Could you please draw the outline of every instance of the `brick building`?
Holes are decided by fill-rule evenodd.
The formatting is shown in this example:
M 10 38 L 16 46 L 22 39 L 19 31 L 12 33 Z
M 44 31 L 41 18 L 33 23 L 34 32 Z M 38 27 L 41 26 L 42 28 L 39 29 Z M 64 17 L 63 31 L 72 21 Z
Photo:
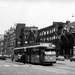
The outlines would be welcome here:
M 56 45 L 56 51 L 58 56 L 60 53 L 60 44 L 61 40 L 60 37 L 62 30 L 65 26 L 66 24 L 67 26 L 68 22 L 67 20 L 66 23 L 60 22 L 53 22 L 53 25 L 49 26 L 45 28 L 40 29 L 39 31 L 38 29 L 38 38 L 39 42 L 45 42 L 52 43 Z
M 17 23 L 16 26 L 15 32 L 15 36 L 16 42 L 14 43 L 16 43 L 15 47 L 20 47 L 21 45 L 21 37 L 20 39 L 21 31 L 24 27 L 25 29 L 25 24 L 23 23 Z
M 35 42 L 34 39 L 37 38 L 37 35 L 36 35 L 38 31 L 38 27 L 32 26 L 34 27 L 28 27 L 24 25 L 26 24 L 22 23 L 16 23 L 14 27 L 10 27 L 10 30 L 9 28 L 6 32 L 5 30 L 4 37 L 4 50 L 5 54 L 9 54 L 8 55 L 12 54 L 13 50 L 13 48 L 18 47 L 27 46 Z
M 38 27 L 32 26 L 34 27 L 26 27 L 25 25 L 25 27 L 21 29 L 20 40 L 21 38 L 21 46 L 26 46 L 36 43 L 37 38 L 38 34 Z
M 15 30 L 16 36 L 16 46 L 14 47 L 20 47 L 27 46 L 35 42 L 34 40 L 34 36 L 36 38 L 38 34 L 38 27 L 32 26 L 34 27 L 28 27 L 24 24 L 18 23 L 16 26 L 16 32 Z

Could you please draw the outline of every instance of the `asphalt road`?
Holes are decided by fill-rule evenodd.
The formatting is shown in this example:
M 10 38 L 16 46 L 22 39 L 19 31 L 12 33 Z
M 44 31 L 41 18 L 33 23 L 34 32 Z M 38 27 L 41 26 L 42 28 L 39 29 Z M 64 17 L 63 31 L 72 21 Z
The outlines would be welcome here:
M 70 62 L 69 60 L 61 61 L 57 61 L 57 63 L 52 66 L 49 65 L 45 66 L 39 65 L 27 64 L 26 62 L 26 64 L 15 62 L 13 62 L 9 59 L 5 60 L 0 60 L 0 75 L 75 75 L 75 62 Z

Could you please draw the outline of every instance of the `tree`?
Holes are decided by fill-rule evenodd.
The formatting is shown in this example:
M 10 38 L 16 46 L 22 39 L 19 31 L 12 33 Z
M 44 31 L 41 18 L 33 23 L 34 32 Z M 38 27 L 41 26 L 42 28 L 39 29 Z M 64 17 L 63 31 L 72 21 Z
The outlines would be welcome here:
M 37 34 L 36 30 L 30 30 L 29 37 L 28 38 L 28 42 L 31 43 L 36 43 L 37 41 Z

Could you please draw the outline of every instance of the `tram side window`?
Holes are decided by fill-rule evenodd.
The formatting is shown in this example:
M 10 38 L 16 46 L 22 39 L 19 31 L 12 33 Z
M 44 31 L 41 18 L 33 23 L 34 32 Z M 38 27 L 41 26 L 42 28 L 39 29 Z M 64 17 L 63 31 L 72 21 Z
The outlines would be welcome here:
M 55 49 L 51 49 L 51 51 L 55 51 Z
M 28 55 L 32 55 L 31 54 L 30 48 L 27 48 L 26 50 Z
M 34 55 L 39 55 L 39 49 L 35 48 L 32 48 L 31 50 L 31 54 Z
M 34 55 L 35 53 L 35 48 L 32 48 L 31 50 L 31 54 Z
M 24 53 L 24 49 L 21 49 L 20 52 L 20 54 L 23 54 Z
M 14 51 L 14 54 L 17 55 L 21 53 L 21 51 L 22 50 L 18 49 Z
M 14 53 L 16 56 L 19 52 L 18 51 L 14 51 Z
M 35 54 L 38 55 L 40 54 L 39 49 L 40 48 L 36 48 L 35 50 Z

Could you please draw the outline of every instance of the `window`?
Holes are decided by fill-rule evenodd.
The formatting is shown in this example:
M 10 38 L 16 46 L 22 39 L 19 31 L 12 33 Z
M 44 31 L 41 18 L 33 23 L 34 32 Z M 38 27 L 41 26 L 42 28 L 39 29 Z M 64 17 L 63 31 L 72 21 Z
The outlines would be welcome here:
M 58 38 L 56 35 L 56 40 Z
M 43 32 L 41 32 L 41 35 L 43 35 Z
M 41 32 L 40 35 L 41 37 L 43 34 L 43 32 Z
M 52 40 L 52 37 L 50 37 L 50 40 Z
M 50 33 L 51 35 L 51 31 L 50 29 Z
M 39 36 L 41 36 L 41 33 L 39 33 Z
M 39 55 L 39 48 L 35 48 L 35 54 L 38 55 Z
M 18 43 L 19 44 L 20 44 L 19 40 Z
M 26 35 L 25 38 L 26 40 Z
M 35 53 L 35 49 L 34 48 L 30 48 L 31 52 L 31 55 L 34 55 Z
M 44 42 L 46 39 L 47 38 L 44 38 Z
M 43 31 L 44 35 L 46 35 L 46 31 Z
M 25 43 L 28 43 L 26 40 Z
M 55 28 L 53 30 L 55 33 Z
M 53 41 L 53 36 L 52 39 Z
M 25 36 L 25 39 L 29 37 L 27 36 Z
M 34 55 L 34 54 L 39 55 L 39 49 L 37 48 L 31 48 L 33 49 L 29 48 L 31 49 L 31 54 Z
M 53 38 L 55 39 L 55 35 Z
M 57 27 L 55 30 L 56 31 L 58 31 Z
M 51 36 L 49 39 L 51 40 Z
M 49 31 L 47 31 L 47 34 L 49 34 Z
M 52 34 L 54 32 L 52 28 Z
M 47 36 L 47 41 L 49 41 L 49 38 Z
M 44 40 L 42 39 L 41 37 L 40 41 Z

